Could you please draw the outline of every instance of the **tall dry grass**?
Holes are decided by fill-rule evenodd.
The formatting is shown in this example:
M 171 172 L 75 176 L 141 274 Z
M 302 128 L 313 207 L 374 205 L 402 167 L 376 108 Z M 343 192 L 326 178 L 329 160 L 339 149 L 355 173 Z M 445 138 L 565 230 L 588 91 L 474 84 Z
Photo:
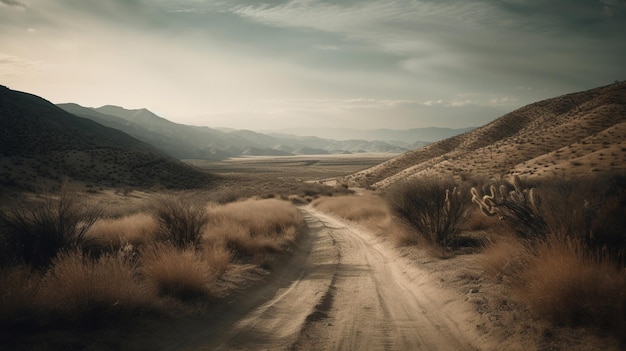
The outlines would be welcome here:
M 98 325 L 113 320 L 117 320 L 155 309 L 158 303 L 153 292 L 145 286 L 138 278 L 134 264 L 120 255 L 105 255 L 95 260 L 76 251 L 62 254 L 53 260 L 52 269 L 43 277 L 40 295 L 40 299 L 43 309 L 63 317 L 65 321 L 80 325 L 93 324 Z
M 525 302 L 534 312 L 558 325 L 587 326 L 623 337 L 626 333 L 626 269 L 624 260 L 626 217 L 626 186 L 624 176 L 614 175 L 609 177 L 566 179 L 549 179 L 536 182 L 534 212 L 543 230 L 542 235 L 514 238 L 515 229 L 508 226 L 509 232 L 485 249 L 482 261 L 485 272 L 507 281 L 520 299 Z M 515 218 L 503 218 L 515 224 Z
M 102 218 L 95 222 L 86 235 L 100 245 L 111 247 L 118 250 L 129 244 L 139 247 L 146 245 L 153 241 L 155 233 L 157 229 L 157 225 L 153 217 L 146 213 L 137 213 L 132 215 L 119 218 Z
M 590 326 L 622 335 L 626 335 L 626 271 L 600 252 L 593 253 L 580 240 L 568 238 L 561 235 L 552 235 L 538 246 L 536 255 L 530 257 L 524 270 L 519 274 L 520 280 L 516 287 L 517 294 L 537 313 L 546 316 L 557 325 Z
M 209 287 L 224 272 L 230 261 L 230 253 L 224 248 L 214 248 L 206 251 L 198 250 L 192 245 L 183 248 L 163 243 L 159 243 L 141 250 L 141 271 L 147 281 L 159 294 L 177 298 L 181 300 L 187 300 L 209 296 L 210 292 Z
M 221 205 L 208 206 L 209 225 L 204 235 L 204 242 L 223 242 L 226 247 L 234 251 L 235 255 L 254 258 L 264 262 L 266 255 L 285 251 L 295 242 L 298 228 L 303 224 L 302 216 L 295 206 L 287 201 L 275 199 L 265 199 L 261 200 L 248 200 Z
M 343 196 L 319 198 L 312 202 L 312 206 L 322 211 L 326 212 L 333 213 L 345 219 L 358 222 L 381 221 L 386 221 L 389 217 L 389 209 L 386 203 L 381 197 L 374 195 L 364 195 L 362 196 Z
M 394 220 L 387 202 L 383 197 L 372 194 L 367 194 L 359 196 L 343 196 L 323 197 L 315 200 L 310 204 L 317 209 L 363 225 L 378 235 L 385 236 L 400 246 L 414 243 L 414 239 L 410 231 L 406 230 L 405 226 L 401 225 Z

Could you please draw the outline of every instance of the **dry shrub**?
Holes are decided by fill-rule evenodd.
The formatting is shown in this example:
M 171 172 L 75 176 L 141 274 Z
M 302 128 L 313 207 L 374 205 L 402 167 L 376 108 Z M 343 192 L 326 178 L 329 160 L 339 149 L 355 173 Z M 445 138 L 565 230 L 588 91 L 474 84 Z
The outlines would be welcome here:
M 40 297 L 42 308 L 58 316 L 63 316 L 65 321 L 82 325 L 97 325 L 107 321 L 116 320 L 154 309 L 157 305 L 156 297 L 137 279 L 134 265 L 122 257 L 115 255 L 105 255 L 97 259 L 90 258 L 77 251 L 62 254 L 53 260 L 51 269 L 43 279 Z
M 208 219 L 205 207 L 194 201 L 187 201 L 180 197 L 167 196 L 160 199 L 153 205 L 151 213 L 157 225 L 156 238 L 158 241 L 167 242 L 182 248 L 190 245 L 197 245 L 200 241 Z
M 560 235 L 553 235 L 538 246 L 536 255 L 529 260 L 528 266 L 520 275 L 520 283 L 517 288 L 519 296 L 537 313 L 545 316 L 558 325 L 587 325 L 614 332 L 623 336 L 626 331 L 626 273 L 600 253 L 592 255 L 580 241 L 567 238 Z
M 324 212 L 331 213 L 345 219 L 355 221 L 365 226 L 374 233 L 384 236 L 390 239 L 398 246 L 411 245 L 415 244 L 415 239 L 414 235 L 406 226 L 399 223 L 393 219 L 388 205 L 384 198 L 376 195 L 369 194 L 361 196 L 349 196 L 325 197 L 317 199 L 312 202 L 312 206 Z
M 18 327 L 24 324 L 29 324 L 33 322 L 32 316 L 37 314 L 38 309 L 37 302 L 38 296 L 40 289 L 40 276 L 32 271 L 29 267 L 22 266 L 7 268 L 0 270 L 0 326 L 9 327 Z
M 567 179 L 548 179 L 539 185 L 538 192 L 542 201 L 542 214 L 552 232 L 567 233 L 571 236 L 582 240 L 592 248 L 609 250 L 613 257 L 617 258 L 626 248 L 626 237 L 623 232 L 626 227 L 626 177 L 619 175 L 603 175 L 605 176 Z
M 139 213 L 120 218 L 115 218 L 101 219 L 94 223 L 88 233 L 89 237 L 104 245 L 108 245 L 114 248 L 119 249 L 123 247 L 127 244 L 131 244 L 137 246 L 142 246 L 151 242 L 157 227 L 153 217 L 145 213 Z
M 100 210 L 96 207 L 81 206 L 75 193 L 62 193 L 58 199 L 54 199 L 33 207 L 17 207 L 7 212 L 0 212 L 0 239 L 2 251 L 0 255 L 0 263 L 9 264 L 26 264 L 38 269 L 44 269 L 59 252 L 67 251 L 79 248 L 86 243 L 86 233 L 100 216 Z
M 335 214 L 345 219 L 361 222 L 376 221 L 382 221 L 388 219 L 390 212 L 387 204 L 381 197 L 373 195 L 364 195 L 362 196 L 350 196 L 328 197 L 320 198 L 312 202 L 312 206 L 322 211 Z
M 501 227 L 499 218 L 494 216 L 486 216 L 479 210 L 475 209 L 470 211 L 468 215 L 467 220 L 463 228 L 470 231 L 483 231 L 495 228 Z
M 220 276 L 230 260 L 230 256 L 225 249 L 219 250 L 216 246 L 206 252 L 213 255 L 210 256 L 190 245 L 183 248 L 163 243 L 142 249 L 142 265 L 141 270 L 150 285 L 154 287 L 159 294 L 173 297 L 183 300 L 187 300 L 205 297 L 209 295 L 209 284 L 213 283 Z
M 276 199 L 265 199 L 263 200 L 249 200 L 217 206 L 211 206 L 208 210 L 210 221 L 210 227 L 205 234 L 205 242 L 224 242 L 226 246 L 238 255 L 256 257 L 263 257 L 267 253 L 273 253 L 282 251 L 289 247 L 295 240 L 298 226 L 302 224 L 302 216 L 295 206 L 289 202 Z
M 486 274 L 497 279 L 503 279 L 508 278 L 512 280 L 518 279 L 518 275 L 526 268 L 530 254 L 527 250 L 527 246 L 523 245 L 519 240 L 512 236 L 501 236 L 494 242 L 487 244 L 480 259 L 480 263 L 483 269 Z
M 445 251 L 449 245 L 455 246 L 460 232 L 466 218 L 470 205 L 469 193 L 459 189 L 453 179 L 424 178 L 416 178 L 396 184 L 387 190 L 386 198 L 393 213 L 401 220 L 414 230 L 416 235 L 427 243 Z

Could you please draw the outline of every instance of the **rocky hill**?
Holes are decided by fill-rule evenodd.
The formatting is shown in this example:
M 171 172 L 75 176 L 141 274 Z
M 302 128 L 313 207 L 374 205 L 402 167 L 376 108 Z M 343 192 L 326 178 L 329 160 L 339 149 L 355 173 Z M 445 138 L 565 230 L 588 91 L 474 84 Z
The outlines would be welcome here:
M 595 172 L 626 171 L 626 81 L 582 92 L 569 94 L 527 105 L 503 116 L 484 126 L 460 135 L 446 139 L 398 156 L 376 166 L 351 176 L 345 181 L 382 187 L 409 177 L 429 175 L 467 177 L 482 176 L 491 177 L 519 175 L 525 177 L 582 175 Z
M 0 130 L 0 186 L 31 190 L 53 189 L 64 182 L 81 182 L 88 186 L 119 186 L 147 187 L 160 186 L 170 188 L 189 188 L 205 186 L 211 182 L 214 176 L 205 173 L 164 154 L 153 147 L 118 130 L 103 126 L 90 120 L 74 116 L 40 97 L 26 93 L 11 90 L 0 85 L 0 122 L 3 126 Z

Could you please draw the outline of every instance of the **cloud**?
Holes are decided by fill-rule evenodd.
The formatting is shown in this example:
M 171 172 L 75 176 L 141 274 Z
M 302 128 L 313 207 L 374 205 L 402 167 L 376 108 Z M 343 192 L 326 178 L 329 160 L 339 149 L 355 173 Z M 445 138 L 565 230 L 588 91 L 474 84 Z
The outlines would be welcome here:
M 15 7 L 22 8 L 26 8 L 26 5 L 17 0 L 0 0 L 0 3 L 5 5 Z
M 4 77 L 15 76 L 19 75 L 22 76 L 33 75 L 38 72 L 41 68 L 45 66 L 46 64 L 42 62 L 30 60 L 20 57 L 12 55 L 5 54 L 0 51 L 0 77 Z

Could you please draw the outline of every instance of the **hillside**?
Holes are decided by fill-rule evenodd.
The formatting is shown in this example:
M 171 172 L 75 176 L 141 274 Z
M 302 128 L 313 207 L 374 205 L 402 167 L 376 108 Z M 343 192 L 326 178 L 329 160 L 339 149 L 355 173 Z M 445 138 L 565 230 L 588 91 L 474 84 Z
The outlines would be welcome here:
M 346 181 L 383 187 L 404 178 L 423 175 L 448 175 L 464 177 L 485 176 L 490 177 L 518 175 L 528 177 L 559 175 L 578 175 L 604 171 L 626 170 L 626 81 L 582 92 L 569 94 L 527 105 L 503 116 L 482 127 L 401 155 L 351 176 Z
M 147 109 L 129 110 L 115 106 L 105 106 L 98 108 L 89 108 L 74 104 L 58 104 L 61 108 L 75 115 L 93 120 L 109 127 L 118 129 L 154 146 L 167 153 L 179 159 L 190 159 L 221 160 L 229 157 L 248 156 L 281 156 L 314 154 L 376 152 L 401 153 L 407 151 L 412 145 L 405 143 L 394 145 L 381 141 L 351 140 L 343 141 L 310 137 L 301 137 L 290 135 L 270 135 L 247 130 L 220 130 L 207 127 L 193 126 L 175 123 L 156 115 Z M 414 145 L 422 146 L 423 142 Z
M 170 188 L 187 188 L 203 186 L 209 183 L 213 177 L 160 152 L 153 147 L 118 130 L 106 127 L 87 119 L 81 118 L 68 113 L 38 96 L 16 91 L 0 86 L 0 122 L 3 127 L 0 132 L 0 185 L 32 190 L 39 190 L 57 186 L 66 181 L 75 181 L 82 182 L 89 186 L 126 186 L 141 187 L 162 186 Z

